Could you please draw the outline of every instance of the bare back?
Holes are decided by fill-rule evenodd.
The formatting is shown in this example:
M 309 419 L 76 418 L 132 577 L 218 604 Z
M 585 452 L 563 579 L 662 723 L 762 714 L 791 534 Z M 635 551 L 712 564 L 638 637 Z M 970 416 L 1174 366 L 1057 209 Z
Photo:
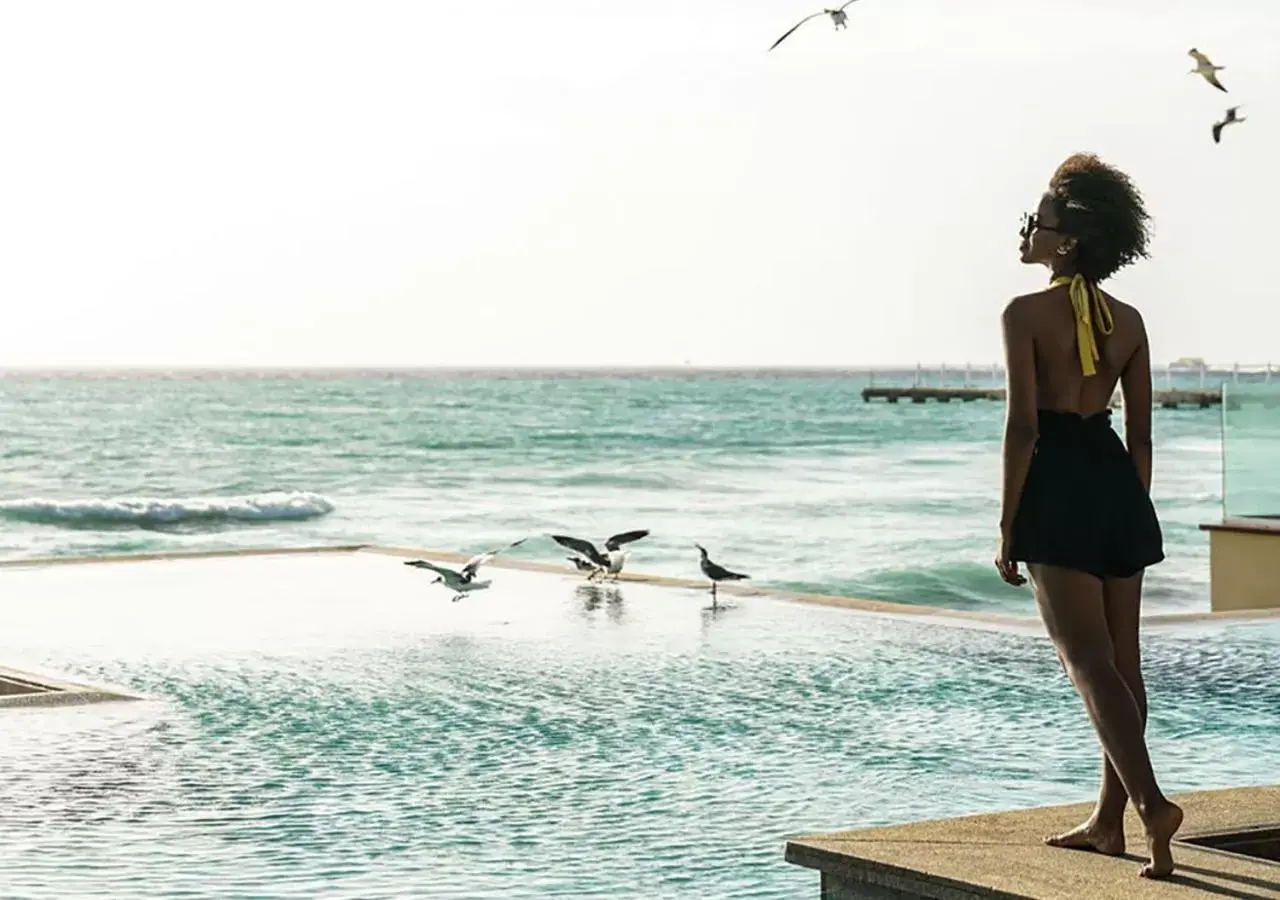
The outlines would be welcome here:
M 1135 415 L 1149 419 L 1151 402 L 1150 362 L 1144 323 L 1138 310 L 1105 293 L 1115 326 L 1109 335 L 1096 334 L 1100 359 L 1096 363 L 1096 374 L 1083 375 L 1076 335 L 1076 322 L 1068 288 L 1061 286 L 1020 298 L 1021 316 L 1034 344 L 1037 408 L 1088 416 L 1108 409 L 1118 383 L 1122 386 L 1125 402 L 1126 424 L 1141 424 L 1133 421 Z

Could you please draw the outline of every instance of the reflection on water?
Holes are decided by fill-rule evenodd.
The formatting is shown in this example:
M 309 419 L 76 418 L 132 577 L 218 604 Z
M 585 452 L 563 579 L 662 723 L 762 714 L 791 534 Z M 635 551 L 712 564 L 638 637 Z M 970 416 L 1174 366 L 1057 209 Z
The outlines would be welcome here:
M 594 583 L 580 584 L 575 589 L 575 595 L 581 604 L 584 613 L 592 613 L 603 605 L 608 619 L 615 623 L 621 623 L 624 615 L 623 595 L 620 588 L 615 585 L 602 585 Z

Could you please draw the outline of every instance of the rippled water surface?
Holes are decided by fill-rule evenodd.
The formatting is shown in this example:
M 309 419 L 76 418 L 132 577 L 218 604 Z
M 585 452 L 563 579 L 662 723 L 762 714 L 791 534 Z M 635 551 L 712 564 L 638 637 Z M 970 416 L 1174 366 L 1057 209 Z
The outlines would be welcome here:
M 0 879 L 6 897 L 503 897 L 792 898 L 817 895 L 817 876 L 782 863 L 783 840 L 798 833 L 1088 798 L 1095 786 L 1099 754 L 1082 711 L 1038 631 L 968 629 L 749 597 L 713 615 L 703 593 L 630 584 L 591 590 L 571 578 L 495 569 L 493 589 L 459 602 L 393 557 L 353 555 L 0 570 L 6 613 L 0 656 L 8 664 L 52 667 L 147 692 L 150 702 L 4 712 L 0 738 Z M 1152 705 L 1151 744 L 1167 790 L 1280 781 L 1280 622 L 1152 629 L 1144 644 Z

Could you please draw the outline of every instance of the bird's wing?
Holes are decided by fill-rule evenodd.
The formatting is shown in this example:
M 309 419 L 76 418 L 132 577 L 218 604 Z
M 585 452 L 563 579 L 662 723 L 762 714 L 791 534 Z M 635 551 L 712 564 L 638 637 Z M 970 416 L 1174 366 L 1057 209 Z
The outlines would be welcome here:
M 491 551 L 479 554 L 469 559 L 463 567 L 461 573 L 464 578 L 469 578 L 474 576 L 480 567 L 492 559 L 497 553 Z
M 463 567 L 462 572 L 464 576 L 474 576 L 480 566 L 484 565 L 498 555 L 522 544 L 527 538 L 522 538 L 502 547 L 482 553 L 472 557 Z
M 1215 143 L 1220 143 L 1221 133 L 1225 123 L 1223 122 L 1218 122 L 1213 125 L 1212 130 L 1213 139 Z
M 1215 72 L 1210 72 L 1204 75 L 1204 76 L 1209 83 L 1220 90 L 1227 92 L 1227 90 L 1219 81 Z
M 1212 64 L 1204 54 L 1193 48 L 1187 52 L 1193 57 L 1199 65 L 1207 65 L 1211 66 Z
M 802 25 L 806 22 L 814 18 L 825 14 L 825 12 L 817 12 L 805 17 L 774 42 L 769 49 L 770 51 L 776 47 Z
M 604 567 L 608 565 L 608 561 L 591 542 L 566 535 L 551 535 L 552 539 L 559 544 L 578 553 L 598 566 Z
M 842 11 L 857 0 L 846 0 L 838 9 Z
M 450 585 L 463 582 L 463 576 L 459 572 L 437 565 L 425 560 L 413 560 L 405 562 L 405 565 L 428 569 L 437 573 Z
M 648 536 L 651 532 L 647 529 L 629 531 L 614 535 L 608 538 L 605 544 L 606 549 L 611 551 L 616 550 L 622 545 Z
M 714 580 L 737 580 L 750 578 L 747 575 L 734 572 L 708 560 L 706 571 L 707 575 Z

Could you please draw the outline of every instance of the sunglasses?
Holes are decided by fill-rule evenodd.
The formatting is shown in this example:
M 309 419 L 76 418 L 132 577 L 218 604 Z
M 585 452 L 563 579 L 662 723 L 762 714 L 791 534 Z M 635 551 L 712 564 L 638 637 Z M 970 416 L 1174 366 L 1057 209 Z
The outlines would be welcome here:
M 1033 213 L 1024 213 L 1022 216 L 1022 226 L 1020 230 L 1020 235 L 1024 238 L 1029 238 L 1032 233 L 1037 230 L 1058 231 L 1057 226 L 1047 226 L 1042 224 L 1039 219 L 1037 214 Z

